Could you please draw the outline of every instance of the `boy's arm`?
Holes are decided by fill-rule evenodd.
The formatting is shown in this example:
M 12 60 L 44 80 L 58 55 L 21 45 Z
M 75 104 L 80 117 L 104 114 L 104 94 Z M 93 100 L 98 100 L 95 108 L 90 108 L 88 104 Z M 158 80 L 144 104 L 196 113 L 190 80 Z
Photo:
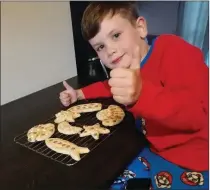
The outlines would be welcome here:
M 208 126 L 208 69 L 204 62 L 203 56 L 200 50 L 179 39 L 175 44 L 173 48 L 166 49 L 161 61 L 160 67 L 163 67 L 164 77 L 166 77 L 159 82 L 160 86 L 150 81 L 142 79 L 143 82 L 141 94 L 136 104 L 129 110 L 139 116 L 157 122 L 166 127 L 174 131 L 186 131 L 191 132 L 200 130 L 204 126 Z
M 86 99 L 96 98 L 105 97 L 110 97 L 112 96 L 109 85 L 108 86 L 108 82 L 107 80 L 102 82 L 97 82 L 89 85 L 85 87 L 80 89 L 82 91 L 80 92 L 83 96 L 82 97 Z

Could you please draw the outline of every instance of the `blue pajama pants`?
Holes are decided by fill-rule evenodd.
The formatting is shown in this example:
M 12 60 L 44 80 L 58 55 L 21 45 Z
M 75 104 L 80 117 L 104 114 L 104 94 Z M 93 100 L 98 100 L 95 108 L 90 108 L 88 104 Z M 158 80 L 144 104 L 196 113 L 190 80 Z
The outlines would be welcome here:
M 192 171 L 182 168 L 172 163 L 167 161 L 161 157 L 154 153 L 150 151 L 149 147 L 145 147 L 143 151 L 141 151 L 137 157 L 129 164 L 121 175 L 116 179 L 110 189 L 126 189 L 127 180 L 134 178 L 151 178 L 152 183 L 150 189 L 162 189 L 185 190 L 207 190 L 209 185 L 209 171 L 202 172 Z M 137 121 L 137 127 L 141 126 L 140 121 Z

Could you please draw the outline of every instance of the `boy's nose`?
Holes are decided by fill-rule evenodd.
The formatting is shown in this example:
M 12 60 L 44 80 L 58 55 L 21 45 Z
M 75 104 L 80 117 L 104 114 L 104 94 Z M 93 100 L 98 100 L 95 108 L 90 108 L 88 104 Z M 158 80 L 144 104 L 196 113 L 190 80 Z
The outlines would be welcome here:
M 109 57 L 110 57 L 117 52 L 117 49 L 113 47 L 109 47 L 108 49 L 107 47 L 107 53 Z
M 110 57 L 117 52 L 117 46 L 116 45 L 118 44 L 111 42 L 110 41 L 108 45 L 107 43 L 107 53 L 108 57 Z

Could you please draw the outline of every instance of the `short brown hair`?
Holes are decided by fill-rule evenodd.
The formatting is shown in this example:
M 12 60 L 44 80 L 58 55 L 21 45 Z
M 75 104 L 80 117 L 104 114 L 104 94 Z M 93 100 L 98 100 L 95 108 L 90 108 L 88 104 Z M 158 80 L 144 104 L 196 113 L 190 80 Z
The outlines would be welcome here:
M 135 1 L 124 1 L 118 2 L 114 1 L 110 2 L 105 2 L 101 1 L 103 2 L 94 2 L 90 3 L 84 12 L 81 24 L 82 34 L 85 40 L 89 40 L 95 36 L 99 31 L 100 29 L 100 25 L 104 18 L 105 18 L 109 13 L 111 17 L 119 13 L 122 17 L 126 18 L 131 21 L 132 25 L 135 22 L 138 17 L 138 12 L 135 3 Z

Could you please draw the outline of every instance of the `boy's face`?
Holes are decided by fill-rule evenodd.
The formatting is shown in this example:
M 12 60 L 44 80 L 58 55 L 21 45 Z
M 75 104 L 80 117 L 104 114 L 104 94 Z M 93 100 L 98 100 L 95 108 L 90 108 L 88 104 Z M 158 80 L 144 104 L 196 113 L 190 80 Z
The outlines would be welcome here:
M 147 36 L 147 32 L 146 23 L 144 19 L 140 17 L 137 20 L 134 26 L 128 19 L 124 18 L 118 14 L 112 17 L 108 16 L 104 18 L 104 19 L 101 23 L 101 27 L 99 32 L 93 38 L 89 40 L 89 44 L 90 43 L 97 53 L 103 64 L 105 64 L 108 68 L 113 69 L 118 67 L 125 68 L 129 68 L 131 63 L 134 48 L 138 45 L 140 50 L 140 57 L 144 56 L 145 50 L 145 42 L 144 38 Z

